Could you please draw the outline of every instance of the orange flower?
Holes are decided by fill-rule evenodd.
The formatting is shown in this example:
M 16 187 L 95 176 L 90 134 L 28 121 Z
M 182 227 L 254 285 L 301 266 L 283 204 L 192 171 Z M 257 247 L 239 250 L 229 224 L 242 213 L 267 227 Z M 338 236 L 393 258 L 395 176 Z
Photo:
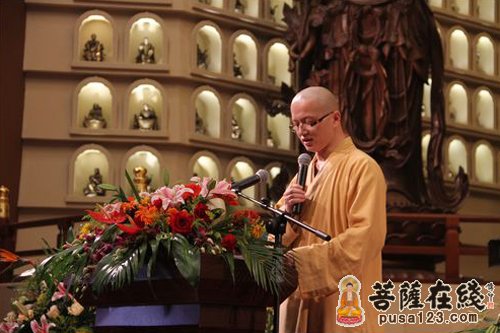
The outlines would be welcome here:
M 253 237 L 257 239 L 260 238 L 264 234 L 265 228 L 261 223 L 252 223 L 250 232 L 252 236 Z
M 125 213 L 132 210 L 136 208 L 137 204 L 137 203 L 133 201 L 128 201 L 130 202 L 123 202 L 121 206 L 121 210 L 124 214 Z
M 140 221 L 146 225 L 150 225 L 154 223 L 159 218 L 159 214 L 158 209 L 154 206 L 140 206 L 136 212 L 134 218 L 142 220 Z

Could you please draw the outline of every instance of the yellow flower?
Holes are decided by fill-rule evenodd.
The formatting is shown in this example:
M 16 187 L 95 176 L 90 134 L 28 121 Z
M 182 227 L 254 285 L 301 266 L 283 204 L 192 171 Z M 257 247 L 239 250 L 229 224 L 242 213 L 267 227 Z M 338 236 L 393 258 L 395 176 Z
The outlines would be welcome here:
M 52 305 L 47 313 L 47 315 L 50 319 L 54 319 L 58 317 L 60 314 L 60 312 L 57 306 L 56 305 Z
M 88 234 L 93 230 L 93 226 L 92 223 L 86 223 L 80 228 L 79 238 L 81 238 Z
M 83 312 L 84 308 L 80 303 L 75 300 L 74 301 L 70 308 L 69 306 L 67 309 L 69 314 L 73 315 L 74 316 L 78 316 Z
M 253 223 L 251 226 L 251 233 L 252 237 L 257 238 L 257 239 L 261 237 L 264 234 L 265 228 L 261 223 Z

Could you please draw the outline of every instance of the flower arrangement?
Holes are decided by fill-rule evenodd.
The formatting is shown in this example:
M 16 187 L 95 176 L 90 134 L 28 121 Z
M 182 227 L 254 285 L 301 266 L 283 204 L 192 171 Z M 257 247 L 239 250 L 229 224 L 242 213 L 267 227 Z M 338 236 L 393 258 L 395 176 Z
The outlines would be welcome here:
M 133 196 L 127 196 L 123 190 L 108 184 L 101 185 L 104 189 L 115 192 L 111 202 L 88 211 L 79 232 L 67 241 L 65 245 L 47 258 L 39 265 L 34 265 L 34 273 L 13 304 L 13 310 L 0 325 L 0 333 L 27 332 L 39 333 L 58 332 L 69 332 L 82 333 L 90 331 L 89 327 L 93 321 L 94 309 L 82 307 L 77 300 L 90 289 L 97 295 L 108 289 L 117 290 L 132 282 L 140 270 L 145 270 L 150 279 L 158 262 L 175 265 L 182 276 L 194 286 L 198 283 L 200 272 L 200 254 L 223 256 L 234 279 L 234 265 L 235 255 L 241 256 L 256 282 L 262 287 L 273 292 L 278 292 L 278 280 L 276 276 L 276 261 L 282 259 L 281 251 L 271 247 L 264 236 L 265 224 L 257 212 L 239 207 L 237 195 L 231 190 L 231 184 L 224 180 L 218 181 L 208 178 L 193 177 L 190 183 L 162 187 L 151 193 L 137 191 L 127 173 L 127 178 L 133 190 Z M 15 263 L 23 262 L 23 258 L 3 250 L 0 254 L 0 261 Z

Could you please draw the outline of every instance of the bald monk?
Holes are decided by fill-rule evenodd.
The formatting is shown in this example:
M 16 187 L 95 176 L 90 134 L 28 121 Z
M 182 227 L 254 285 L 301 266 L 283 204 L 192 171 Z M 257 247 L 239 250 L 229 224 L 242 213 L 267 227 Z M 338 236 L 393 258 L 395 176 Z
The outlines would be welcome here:
M 291 213 L 293 205 L 303 202 L 302 214 L 297 218 L 331 235 L 333 240 L 326 242 L 307 232 L 289 224 L 283 239 L 285 244 L 294 248 L 294 259 L 298 274 L 298 289 L 281 305 L 280 333 L 340 333 L 344 332 L 369 333 L 384 332 L 377 324 L 377 312 L 368 301 L 368 296 L 373 293 L 371 286 L 376 281 L 381 281 L 381 254 L 386 232 L 386 183 L 381 169 L 373 159 L 355 147 L 350 137 L 343 129 L 338 99 L 328 90 L 322 87 L 309 87 L 299 92 L 291 102 L 292 128 L 306 149 L 314 154 L 307 173 L 305 191 L 296 182 L 295 176 L 277 206 Z M 343 327 L 336 323 L 336 308 L 339 303 L 339 281 L 350 273 L 361 281 L 360 297 L 361 303 L 357 305 L 365 310 L 365 321 L 357 327 Z

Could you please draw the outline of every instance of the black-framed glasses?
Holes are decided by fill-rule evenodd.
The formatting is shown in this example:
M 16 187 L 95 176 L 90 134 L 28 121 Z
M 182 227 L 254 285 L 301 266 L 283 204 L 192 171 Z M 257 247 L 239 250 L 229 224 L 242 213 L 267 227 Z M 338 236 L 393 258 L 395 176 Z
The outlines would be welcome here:
M 298 133 L 297 132 L 300 126 L 302 126 L 302 128 L 311 129 L 315 127 L 316 126 L 330 115 L 334 113 L 333 111 L 324 115 L 317 119 L 306 119 L 306 120 L 302 122 L 298 122 L 297 124 L 290 124 L 289 126 L 290 130 L 294 133 Z

